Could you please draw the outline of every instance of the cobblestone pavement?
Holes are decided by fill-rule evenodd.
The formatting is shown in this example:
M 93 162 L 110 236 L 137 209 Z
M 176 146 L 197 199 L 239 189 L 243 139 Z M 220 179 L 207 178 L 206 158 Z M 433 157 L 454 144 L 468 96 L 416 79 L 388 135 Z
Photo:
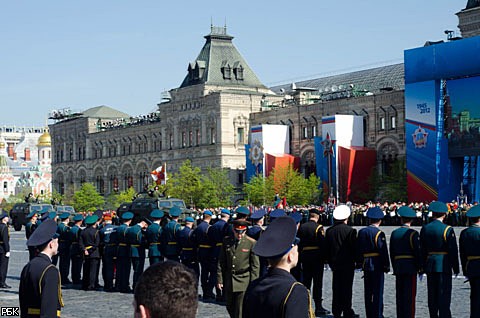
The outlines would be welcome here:
M 62 317 L 133 317 L 133 311 L 132 302 L 133 294 L 108 293 L 100 291 L 85 291 L 74 289 L 63 289 L 65 306 L 62 310 Z M 0 306 L 19 306 L 18 297 L 19 277 L 22 269 L 28 260 L 28 252 L 25 248 L 25 234 L 23 230 L 19 232 L 11 231 L 11 246 L 12 251 L 8 271 L 7 284 L 11 285 L 13 289 L 0 289 Z M 469 317 L 469 302 L 470 288 L 468 283 L 464 283 L 465 279 L 462 275 L 453 280 L 452 302 L 451 307 L 453 317 Z M 384 307 L 384 317 L 395 317 L 395 277 L 389 273 L 385 278 Z M 355 273 L 353 296 L 353 308 L 361 317 L 365 317 L 363 301 L 363 290 L 362 273 Z M 212 303 L 204 303 L 200 300 L 197 317 L 229 317 L 224 306 Z M 426 277 L 423 281 L 419 281 L 417 287 L 417 317 L 428 317 Z M 324 275 L 323 293 L 324 299 L 324 308 L 331 309 L 331 281 L 332 275 L 330 271 L 326 271 Z M 383 231 L 387 234 L 387 242 L 391 233 L 396 227 L 382 227 Z M 455 232 L 458 240 L 462 228 L 455 228 Z

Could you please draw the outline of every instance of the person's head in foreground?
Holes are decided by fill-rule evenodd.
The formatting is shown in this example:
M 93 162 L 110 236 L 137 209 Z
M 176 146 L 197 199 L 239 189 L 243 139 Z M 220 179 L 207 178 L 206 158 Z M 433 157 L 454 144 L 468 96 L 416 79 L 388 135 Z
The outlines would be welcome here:
M 147 268 L 140 278 L 135 287 L 133 304 L 135 312 L 133 317 L 150 318 L 192 318 L 196 316 L 198 304 L 198 281 L 196 275 L 192 271 L 182 264 L 174 261 L 165 261 L 167 262 L 157 263 Z

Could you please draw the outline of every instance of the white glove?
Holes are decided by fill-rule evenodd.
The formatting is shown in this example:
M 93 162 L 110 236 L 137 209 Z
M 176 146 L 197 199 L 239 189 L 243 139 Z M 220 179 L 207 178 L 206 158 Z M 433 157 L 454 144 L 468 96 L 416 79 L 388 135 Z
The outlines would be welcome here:
M 423 280 L 424 274 L 418 274 L 418 278 L 420 282 Z
M 5 256 L 8 258 L 10 257 L 10 252 L 6 252 Z
M 458 273 L 454 275 L 454 279 L 457 279 L 459 275 Z

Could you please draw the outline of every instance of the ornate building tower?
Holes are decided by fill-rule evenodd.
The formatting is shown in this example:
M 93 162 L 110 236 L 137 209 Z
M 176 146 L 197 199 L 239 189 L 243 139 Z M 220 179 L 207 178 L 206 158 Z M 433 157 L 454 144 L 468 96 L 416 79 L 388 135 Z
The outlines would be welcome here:
M 465 38 L 480 35 L 480 0 L 468 0 L 466 7 L 462 10 L 456 14 L 459 19 L 459 24 L 458 26 L 461 32 L 461 36 Z

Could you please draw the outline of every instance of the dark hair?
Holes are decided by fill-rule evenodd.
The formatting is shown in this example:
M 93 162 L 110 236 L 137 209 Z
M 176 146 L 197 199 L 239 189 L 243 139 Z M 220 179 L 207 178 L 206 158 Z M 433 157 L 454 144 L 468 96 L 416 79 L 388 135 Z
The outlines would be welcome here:
M 148 310 L 152 318 L 161 318 L 165 317 L 174 318 L 192 318 L 196 316 L 198 304 L 198 279 L 195 273 L 182 264 L 174 261 L 168 261 L 157 263 L 147 268 L 140 278 L 136 285 L 134 293 L 134 297 L 136 305 L 136 311 L 139 311 L 139 306 L 142 305 Z

